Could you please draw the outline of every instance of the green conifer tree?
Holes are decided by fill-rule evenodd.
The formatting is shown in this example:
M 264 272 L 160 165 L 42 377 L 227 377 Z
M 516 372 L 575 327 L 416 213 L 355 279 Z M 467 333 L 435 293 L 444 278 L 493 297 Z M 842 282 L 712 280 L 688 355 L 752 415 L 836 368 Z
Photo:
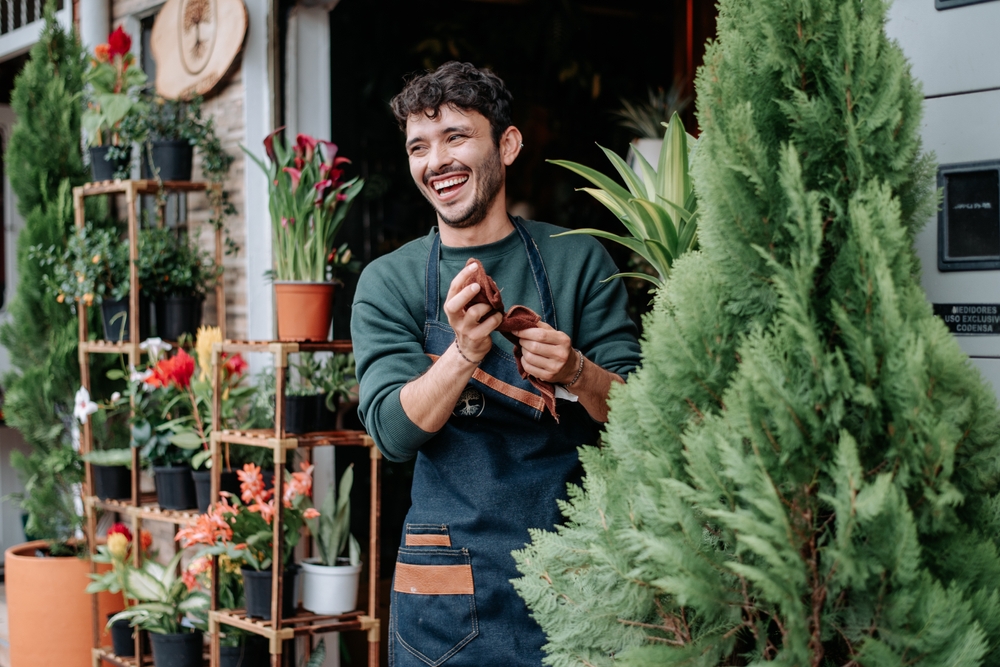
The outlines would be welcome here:
M 998 470 L 1000 427 L 995 397 L 932 311 L 919 285 L 913 237 L 934 209 L 930 162 L 921 156 L 918 132 L 922 98 L 899 48 L 884 35 L 886 3 L 881 0 L 721 0 L 717 40 L 710 45 L 696 84 L 701 137 L 693 159 L 695 184 L 701 206 L 700 251 L 680 259 L 645 324 L 643 368 L 613 392 L 604 447 L 583 450 L 586 479 L 563 506 L 568 524 L 552 533 L 535 531 L 526 550 L 514 553 L 523 576 L 514 582 L 549 638 L 548 665 L 879 665 L 1000 665 L 1000 586 Z
M 76 321 L 67 305 L 58 303 L 45 292 L 42 267 L 28 255 L 32 246 L 62 247 L 73 224 L 71 187 L 87 181 L 80 150 L 81 93 L 83 89 L 84 53 L 75 33 L 64 31 L 54 16 L 55 2 L 47 3 L 44 29 L 22 72 L 16 77 L 11 104 L 18 118 L 6 154 L 6 166 L 25 224 L 18 237 L 18 288 L 10 307 L 11 319 L 0 331 L 0 341 L 9 351 L 15 370 L 3 378 L 5 393 L 4 415 L 8 424 L 19 430 L 33 451 L 30 456 L 11 455 L 26 485 L 21 507 L 28 513 L 27 534 L 55 541 L 55 553 L 79 523 L 70 490 L 81 478 L 81 465 L 70 445 L 67 427 L 72 417 L 72 400 L 79 383 Z

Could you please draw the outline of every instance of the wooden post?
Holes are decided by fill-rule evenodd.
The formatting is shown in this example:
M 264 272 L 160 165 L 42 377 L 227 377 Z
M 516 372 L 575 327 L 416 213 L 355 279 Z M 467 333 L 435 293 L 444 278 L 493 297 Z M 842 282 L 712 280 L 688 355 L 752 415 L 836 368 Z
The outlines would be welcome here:
M 136 182 L 128 181 L 125 194 L 126 198 L 130 264 L 129 269 L 129 308 L 128 312 L 130 340 L 129 352 L 130 364 L 134 366 L 138 364 L 139 326 L 139 289 L 138 272 L 136 264 L 138 253 L 138 224 L 136 207 L 137 201 L 137 189 Z
M 380 667 L 379 605 L 380 564 L 379 533 L 380 527 L 381 477 L 382 456 L 380 451 L 369 437 L 364 436 L 369 448 L 370 458 L 370 514 L 369 565 L 369 587 L 368 612 L 370 617 L 376 621 L 375 626 L 368 636 L 369 652 L 369 667 Z
M 214 214 L 219 226 L 215 226 L 215 259 L 217 266 L 222 267 L 224 259 L 224 250 L 222 236 L 223 213 L 220 199 L 222 190 L 221 184 L 216 184 L 210 187 L 215 190 L 213 197 L 216 202 Z M 227 340 L 226 312 L 225 276 L 224 272 L 219 277 L 215 286 L 216 300 L 216 311 L 217 325 L 220 329 L 223 340 Z

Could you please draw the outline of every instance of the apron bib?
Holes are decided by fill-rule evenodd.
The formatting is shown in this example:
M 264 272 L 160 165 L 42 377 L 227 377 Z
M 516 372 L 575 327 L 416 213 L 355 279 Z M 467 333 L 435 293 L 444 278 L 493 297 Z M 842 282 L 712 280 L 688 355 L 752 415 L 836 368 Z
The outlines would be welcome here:
M 543 411 L 541 395 L 518 373 L 514 357 L 495 344 L 469 382 L 445 427 L 419 450 L 415 463 L 411 507 L 407 516 L 394 574 L 389 633 L 389 663 L 391 667 L 536 666 L 541 665 L 544 634 L 509 581 L 520 576 L 510 552 L 522 548 L 529 540 L 528 528 L 551 529 L 562 519 L 556 501 L 566 498 L 566 485 L 582 479 L 577 447 L 598 441 L 599 426 L 578 403 L 560 402 L 561 425 Z M 426 269 L 426 315 L 424 351 L 435 360 L 455 341 L 449 324 L 440 320 L 440 235 L 433 240 Z M 555 328 L 556 320 L 550 288 L 538 248 L 520 222 L 511 221 L 521 237 L 540 301 L 542 319 Z

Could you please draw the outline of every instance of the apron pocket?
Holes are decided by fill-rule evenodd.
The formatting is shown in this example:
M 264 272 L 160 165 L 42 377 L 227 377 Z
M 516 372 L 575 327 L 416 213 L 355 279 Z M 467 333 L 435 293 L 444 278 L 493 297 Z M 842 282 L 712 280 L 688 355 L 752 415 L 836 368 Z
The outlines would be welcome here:
M 394 637 L 404 649 L 431 667 L 442 665 L 479 634 L 474 594 L 475 590 L 470 557 L 467 550 L 436 547 L 408 548 L 400 547 L 393 583 L 391 618 Z

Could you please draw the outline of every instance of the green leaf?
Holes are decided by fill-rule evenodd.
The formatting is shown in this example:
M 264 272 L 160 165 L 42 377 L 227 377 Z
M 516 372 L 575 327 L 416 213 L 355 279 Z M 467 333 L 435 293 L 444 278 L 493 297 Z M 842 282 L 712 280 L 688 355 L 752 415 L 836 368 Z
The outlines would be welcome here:
M 181 433 L 178 433 L 170 437 L 169 440 L 174 445 L 183 449 L 192 450 L 197 449 L 203 446 L 203 442 L 200 436 L 193 432 L 185 432 Z
M 83 460 L 95 465 L 106 466 L 125 466 L 131 468 L 132 460 L 132 448 L 118 448 L 120 449 L 102 450 L 96 450 L 88 453 L 82 456 Z
M 623 202 L 628 201 L 632 196 L 628 191 L 611 179 L 603 174 L 589 167 L 574 162 L 561 160 L 547 160 L 547 162 L 566 168 L 582 176 L 601 189 L 616 197 Z
M 685 202 L 691 189 L 688 171 L 688 162 L 687 135 L 679 116 L 676 111 L 671 118 L 664 136 L 657 173 L 659 177 L 660 183 L 658 194 L 669 201 L 676 202 Z
M 627 247 L 634 252 L 644 255 L 646 251 L 642 241 L 635 238 L 625 237 L 601 230 L 589 228 L 573 230 L 554 235 L 555 237 L 578 234 L 585 234 L 613 241 Z
M 609 149 L 602 146 L 598 145 L 612 163 L 625 183 L 634 198 L 649 198 L 652 194 L 647 194 L 645 188 L 644 184 L 635 173 L 621 157 Z

